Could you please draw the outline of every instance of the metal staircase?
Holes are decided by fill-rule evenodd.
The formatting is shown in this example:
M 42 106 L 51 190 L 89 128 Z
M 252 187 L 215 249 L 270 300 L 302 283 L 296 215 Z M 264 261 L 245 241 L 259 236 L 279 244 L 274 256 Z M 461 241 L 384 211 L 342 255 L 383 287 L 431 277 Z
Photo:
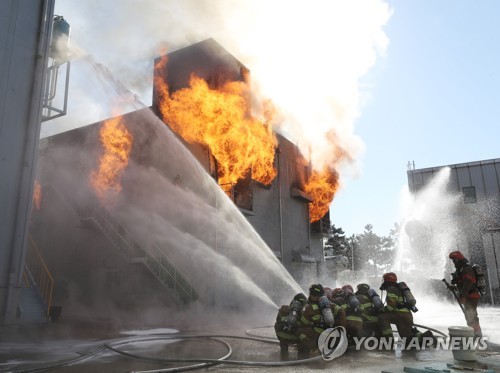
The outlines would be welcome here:
M 131 236 L 129 233 L 108 211 L 101 207 L 96 206 L 92 208 L 86 208 L 79 213 L 80 217 L 83 222 L 92 222 L 127 259 L 131 263 L 143 263 L 150 271 L 172 294 L 179 301 L 185 304 L 198 298 L 195 291 L 191 286 L 173 265 L 159 246 L 155 243 L 147 250 L 143 249 Z
M 30 234 L 27 249 L 25 263 L 25 269 L 23 275 L 24 286 L 21 291 L 20 301 L 18 307 L 18 316 L 25 322 L 46 322 L 51 313 L 52 301 L 52 297 L 54 285 L 54 280 L 31 235 Z
M 197 299 L 198 295 L 182 274 L 178 271 L 158 244 L 155 243 L 147 249 L 134 240 L 131 235 L 121 223 L 105 209 L 97 205 L 90 207 L 85 207 L 81 206 L 75 201 L 65 197 L 52 187 L 53 190 L 63 198 L 76 212 L 84 224 L 91 224 L 104 234 L 113 245 L 126 258 L 129 263 L 141 263 L 146 266 L 149 270 L 177 301 L 183 304 L 186 304 Z

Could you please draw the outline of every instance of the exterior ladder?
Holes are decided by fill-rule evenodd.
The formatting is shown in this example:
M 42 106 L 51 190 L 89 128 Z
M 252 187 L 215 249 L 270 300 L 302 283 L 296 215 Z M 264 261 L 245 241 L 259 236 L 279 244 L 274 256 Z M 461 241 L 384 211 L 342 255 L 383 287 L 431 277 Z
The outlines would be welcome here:
M 79 205 L 77 201 L 67 197 L 51 186 L 51 189 L 63 199 L 77 214 L 84 223 L 91 223 L 100 230 L 120 253 L 131 263 L 142 263 L 172 295 L 179 303 L 186 304 L 199 298 L 198 295 L 194 289 L 180 272 L 176 268 L 169 259 L 166 254 L 156 242 L 148 250 L 135 241 L 125 227 L 106 209 L 97 205 L 90 207 Z

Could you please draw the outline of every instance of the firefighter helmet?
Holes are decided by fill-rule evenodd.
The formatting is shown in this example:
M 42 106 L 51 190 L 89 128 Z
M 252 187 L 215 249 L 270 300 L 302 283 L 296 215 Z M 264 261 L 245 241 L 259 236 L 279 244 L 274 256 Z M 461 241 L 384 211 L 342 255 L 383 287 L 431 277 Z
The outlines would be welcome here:
M 293 299 L 295 301 L 299 301 L 303 306 L 306 303 L 307 299 L 306 295 L 302 293 L 299 293 L 295 295 Z
M 342 288 L 345 294 L 346 293 L 352 293 L 350 294 L 354 293 L 353 288 L 351 285 L 347 284 L 347 285 L 342 286 Z
M 361 283 L 357 285 L 357 292 L 361 294 L 368 294 L 368 292 L 370 289 L 370 285 L 369 285 L 365 283 Z
M 320 284 L 314 284 L 310 286 L 309 291 L 310 296 L 323 296 L 324 294 L 324 290 L 322 285 Z
M 343 297 L 345 294 L 343 289 L 341 288 L 336 288 L 332 290 L 332 298 L 334 298 Z
M 453 260 L 462 260 L 466 258 L 464 256 L 460 251 L 456 250 L 458 251 L 454 251 L 449 254 L 449 258 Z
M 383 281 L 386 282 L 397 282 L 397 275 L 393 272 L 388 272 L 390 273 L 385 273 L 383 276 Z

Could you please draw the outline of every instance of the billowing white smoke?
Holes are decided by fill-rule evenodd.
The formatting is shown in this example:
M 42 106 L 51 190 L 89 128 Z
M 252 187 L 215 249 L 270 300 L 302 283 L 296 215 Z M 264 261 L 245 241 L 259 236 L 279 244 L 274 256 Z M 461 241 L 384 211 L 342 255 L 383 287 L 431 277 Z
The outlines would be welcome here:
M 146 103 L 151 100 L 152 68 L 153 58 L 163 53 L 212 37 L 250 68 L 253 87 L 264 97 L 272 100 L 279 109 L 279 130 L 301 147 L 305 155 L 311 154 L 314 166 L 335 165 L 342 160 L 356 160 L 363 148 L 362 140 L 354 134 L 354 122 L 360 113 L 360 104 L 363 100 L 360 79 L 375 62 L 378 54 L 383 54 L 389 43 L 383 29 L 392 12 L 383 0 L 364 0 L 360 1 L 340 0 L 297 1 L 289 0 L 220 0 L 216 1 L 182 0 L 144 0 L 140 2 L 129 0 L 99 2 L 97 6 L 85 1 L 65 0 L 56 3 L 56 14 L 63 15 L 72 27 L 72 41 L 110 69 L 112 73 Z M 73 114 L 82 108 L 76 102 L 85 102 L 87 106 L 94 107 L 93 113 L 103 115 L 94 106 L 101 102 L 99 93 L 86 88 L 87 95 L 73 83 L 80 80 L 74 67 L 70 92 L 70 114 L 66 121 L 72 127 L 86 123 Z M 85 78 L 80 83 L 88 86 L 89 75 L 84 73 Z M 60 132 L 64 127 L 62 118 L 56 125 Z M 103 119 L 102 115 L 91 121 Z M 87 109 L 82 114 L 89 115 Z

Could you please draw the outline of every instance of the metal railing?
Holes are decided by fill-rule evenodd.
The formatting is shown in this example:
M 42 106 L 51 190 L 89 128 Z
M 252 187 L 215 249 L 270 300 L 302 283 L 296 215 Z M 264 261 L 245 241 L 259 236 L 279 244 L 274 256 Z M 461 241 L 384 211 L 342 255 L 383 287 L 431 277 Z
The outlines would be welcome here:
M 154 255 L 146 251 L 147 259 L 147 264 L 149 268 L 158 279 L 162 282 L 170 285 L 173 289 L 174 294 L 180 299 L 184 301 L 184 302 L 197 299 L 197 294 L 193 288 L 177 270 L 163 253 L 160 247 L 155 243 L 152 248 L 157 252 Z
M 36 287 L 46 307 L 46 316 L 49 316 L 52 303 L 52 298 L 54 286 L 54 280 L 40 252 L 31 235 L 29 235 L 29 239 L 25 263 L 25 275 L 29 276 L 30 280 Z M 26 276 L 25 281 L 26 283 Z
M 148 250 L 135 241 L 135 240 L 125 227 L 107 210 L 99 205 L 89 206 L 84 206 L 73 199 L 66 196 L 52 187 L 52 188 L 69 206 L 73 208 L 79 217 L 84 221 L 92 220 L 97 227 L 120 252 L 130 261 L 143 263 L 158 280 L 172 292 L 175 298 L 185 303 L 197 299 L 198 295 L 194 289 L 170 261 L 164 252 L 157 243 L 153 243 L 152 247 Z
M 100 207 L 95 207 L 91 210 L 86 210 L 95 221 L 97 225 L 110 241 L 130 260 L 141 260 L 146 266 L 160 282 L 168 287 L 173 293 L 175 297 L 183 302 L 187 302 L 196 299 L 197 295 L 194 289 L 185 279 L 166 256 L 164 252 L 157 243 L 153 244 L 150 250 L 143 249 L 132 237 L 128 231 L 106 210 Z

